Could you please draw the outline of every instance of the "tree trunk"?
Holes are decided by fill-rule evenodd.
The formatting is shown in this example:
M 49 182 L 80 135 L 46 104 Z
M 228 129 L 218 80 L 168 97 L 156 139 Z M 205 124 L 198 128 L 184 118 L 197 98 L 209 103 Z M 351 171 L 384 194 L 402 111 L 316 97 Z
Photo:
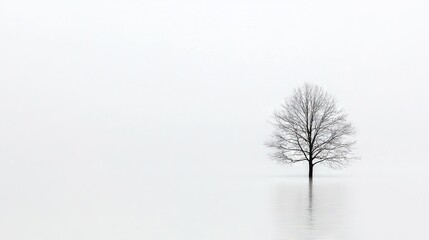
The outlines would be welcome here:
M 309 179 L 312 179 L 313 177 L 313 165 L 310 161 L 309 166 Z

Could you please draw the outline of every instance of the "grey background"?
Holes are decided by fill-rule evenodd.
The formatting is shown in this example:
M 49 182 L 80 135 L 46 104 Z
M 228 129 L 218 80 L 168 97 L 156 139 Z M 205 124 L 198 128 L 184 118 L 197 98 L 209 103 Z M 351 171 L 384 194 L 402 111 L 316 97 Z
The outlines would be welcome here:
M 5 213 L 2 223 L 8 230 L 2 234 L 6 238 L 59 239 L 60 227 L 50 235 L 36 235 L 37 229 L 46 229 L 43 221 L 35 225 L 46 206 L 58 216 L 79 209 L 77 202 L 87 199 L 104 199 L 97 189 L 125 189 L 119 205 L 126 204 L 129 184 L 175 177 L 198 179 L 202 176 L 305 175 L 306 166 L 281 166 L 269 160 L 264 142 L 268 139 L 272 129 L 268 122 L 272 113 L 293 90 L 305 82 L 318 84 L 334 95 L 358 130 L 357 154 L 363 158 L 351 167 L 340 172 L 318 167 L 314 174 L 323 176 L 388 175 L 412 176 L 424 172 L 427 167 L 428 105 L 429 50 L 428 3 L 423 1 L 197 1 L 43 1 L 0 0 L 0 185 L 3 195 L 0 202 Z M 14 224 L 29 216 L 37 216 L 22 228 L 35 227 L 28 236 Z M 63 200 L 48 200 L 52 194 Z M 56 210 L 55 202 L 63 203 Z
M 349 114 L 359 133 L 359 154 L 371 163 L 389 161 L 393 158 L 417 164 L 425 164 L 424 153 L 427 140 L 429 114 L 427 110 L 428 47 L 427 4 L 423 1 L 364 1 L 354 2 L 332 1 L 186 1 L 182 2 L 172 1 L 2 1 L 0 5 L 1 63 L 0 80 L 1 137 L 0 141 L 2 169 L 18 165 L 27 168 L 35 167 L 48 172 L 57 168 L 85 168 L 105 166 L 146 169 L 151 172 L 213 170 L 236 171 L 271 168 L 263 143 L 270 134 L 269 118 L 272 112 L 293 89 L 305 82 L 318 84 L 337 97 L 338 102 Z

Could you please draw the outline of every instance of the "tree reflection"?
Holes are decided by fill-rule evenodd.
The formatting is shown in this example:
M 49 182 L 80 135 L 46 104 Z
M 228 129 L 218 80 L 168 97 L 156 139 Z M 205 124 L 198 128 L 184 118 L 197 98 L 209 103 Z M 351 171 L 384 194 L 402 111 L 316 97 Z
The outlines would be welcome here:
M 302 182 L 303 178 L 296 181 L 281 182 L 277 189 L 275 200 L 276 204 L 275 212 L 279 227 L 279 239 L 347 239 L 347 223 L 345 193 L 343 186 L 334 182 L 316 183 L 310 180 Z

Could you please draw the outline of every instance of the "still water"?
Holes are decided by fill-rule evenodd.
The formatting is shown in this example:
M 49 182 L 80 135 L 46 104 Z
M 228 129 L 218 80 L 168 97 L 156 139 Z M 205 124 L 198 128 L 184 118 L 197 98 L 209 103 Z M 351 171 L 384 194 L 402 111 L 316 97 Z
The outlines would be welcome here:
M 429 239 L 427 224 L 429 192 L 423 179 L 391 177 L 380 178 L 370 177 L 317 177 L 311 182 L 305 177 L 269 176 L 193 178 L 166 177 L 129 178 L 121 181 L 103 179 L 88 181 L 51 181 L 3 183 L 3 189 L 0 224 L 1 228 L 0 239 L 184 239 L 188 240 L 215 239 L 271 239 L 275 240 L 328 239 Z

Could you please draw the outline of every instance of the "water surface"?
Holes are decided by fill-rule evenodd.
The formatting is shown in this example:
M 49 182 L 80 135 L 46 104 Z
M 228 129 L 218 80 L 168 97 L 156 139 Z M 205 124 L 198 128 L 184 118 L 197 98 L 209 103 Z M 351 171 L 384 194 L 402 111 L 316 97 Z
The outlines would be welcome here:
M 428 191 L 421 179 L 389 177 L 383 178 L 335 177 L 317 177 L 311 182 L 305 177 L 269 176 L 248 176 L 244 177 L 212 177 L 208 178 L 178 177 L 156 177 L 124 178 L 120 183 L 108 178 L 83 182 L 43 179 L 31 182 L 11 182 L 2 184 L 1 213 L 0 224 L 2 228 L 0 235 L 2 239 L 183 239 L 189 240 L 212 239 L 271 239 L 276 240 L 299 239 L 424 239 L 429 236 L 426 230 Z

